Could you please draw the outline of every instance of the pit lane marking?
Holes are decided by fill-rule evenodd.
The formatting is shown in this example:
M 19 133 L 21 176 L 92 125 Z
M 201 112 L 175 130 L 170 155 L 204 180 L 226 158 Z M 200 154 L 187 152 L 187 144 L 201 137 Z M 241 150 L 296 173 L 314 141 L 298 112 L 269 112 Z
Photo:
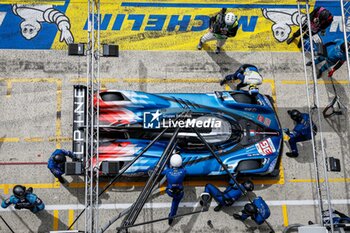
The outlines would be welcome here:
M 280 207 L 284 205 L 289 206 L 314 206 L 318 205 L 318 200 L 307 200 L 265 200 L 269 206 L 276 206 Z M 86 207 L 82 204 L 62 204 L 60 205 L 45 205 L 45 210 L 58 210 L 56 211 L 65 210 L 81 210 Z M 99 209 L 109 210 L 120 209 L 126 209 L 130 207 L 133 203 L 122 203 L 116 204 L 100 204 Z M 154 209 L 171 208 L 171 202 L 159 202 L 155 203 L 154 202 L 150 203 L 146 203 L 143 208 L 150 209 Z M 181 202 L 179 207 L 188 208 L 193 208 L 200 207 L 199 202 Z M 333 205 L 350 205 L 350 199 L 335 199 L 331 201 Z M 15 210 L 13 206 L 4 209 L 0 208 L 0 212 L 21 211 L 19 210 Z M 235 202 L 234 206 L 243 206 L 248 202 L 244 201 Z M 211 201 L 211 207 L 215 207 L 216 203 Z
M 289 225 L 288 218 L 287 206 L 288 205 L 284 204 L 282 206 L 282 212 L 284 224 L 285 228 L 286 227 Z

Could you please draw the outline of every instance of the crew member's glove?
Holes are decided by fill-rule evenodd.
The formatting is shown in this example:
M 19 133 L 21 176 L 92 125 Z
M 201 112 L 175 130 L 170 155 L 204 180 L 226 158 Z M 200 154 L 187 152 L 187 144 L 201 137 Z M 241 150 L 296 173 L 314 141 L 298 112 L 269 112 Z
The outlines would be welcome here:
M 334 72 L 336 71 L 333 69 L 331 69 L 328 73 L 328 77 L 332 77 Z
M 255 85 L 250 85 L 249 88 L 249 94 L 252 95 L 257 95 L 259 92 L 259 90 L 257 86 Z

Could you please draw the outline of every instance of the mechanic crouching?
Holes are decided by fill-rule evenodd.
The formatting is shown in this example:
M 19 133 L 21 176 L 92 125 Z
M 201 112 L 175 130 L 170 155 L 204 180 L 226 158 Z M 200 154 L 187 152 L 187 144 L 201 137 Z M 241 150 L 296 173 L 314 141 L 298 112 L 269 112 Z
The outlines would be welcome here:
M 169 196 L 173 198 L 171 208 L 169 215 L 169 217 L 168 224 L 171 225 L 174 219 L 172 217 L 176 215 L 180 201 L 181 201 L 184 195 L 184 191 L 183 182 L 184 179 L 186 174 L 186 170 L 182 167 L 182 157 L 178 154 L 173 154 L 170 159 L 170 168 L 165 169 L 165 174 L 167 179 L 167 183 L 166 192 Z
M 75 158 L 74 154 L 70 151 L 68 151 L 61 149 L 56 149 L 51 155 L 48 161 L 48 168 L 54 176 L 58 179 L 61 184 L 65 183 L 65 179 L 61 176 L 65 173 L 64 168 L 66 160 L 66 156 L 67 156 L 74 160 Z
M 240 83 L 236 86 L 236 90 L 239 90 L 244 87 L 249 86 L 249 94 L 254 95 L 259 93 L 258 85 L 262 84 L 263 79 L 257 67 L 253 65 L 247 64 L 242 64 L 236 72 L 232 74 L 226 75 L 224 79 L 219 82 L 221 86 L 232 80 L 240 80 Z
M 201 194 L 201 200 L 202 198 L 201 205 L 210 207 L 209 206 L 210 197 L 212 197 L 218 204 L 214 209 L 215 212 L 219 211 L 225 206 L 230 206 L 234 204 L 234 202 L 241 198 L 244 194 L 241 190 L 245 191 L 249 191 L 249 192 L 254 190 L 254 184 L 250 181 L 249 180 L 244 182 L 243 184 L 240 184 L 240 189 L 237 185 L 232 179 L 230 179 L 229 184 L 229 186 L 222 192 L 215 186 L 212 184 L 206 184 L 205 188 L 204 193 Z M 204 201 L 207 200 L 209 201 Z
M 27 190 L 25 186 L 20 185 L 16 185 L 13 189 L 13 195 L 9 198 L 3 201 L 1 205 L 2 208 L 6 208 L 12 204 L 15 204 L 14 208 L 17 209 L 29 209 L 32 213 L 36 213 L 44 209 L 46 207 L 45 206 L 41 199 L 36 196 L 38 195 L 33 194 L 33 190 L 30 186 Z
M 301 142 L 309 140 L 313 139 L 312 138 L 312 131 L 314 136 L 315 136 L 317 132 L 317 128 L 313 122 L 312 123 L 312 128 L 310 125 L 310 118 L 309 114 L 305 113 L 301 113 L 301 112 L 295 109 L 292 109 L 287 111 L 291 118 L 295 122 L 295 126 L 292 132 L 289 131 L 289 129 L 284 129 L 285 133 L 289 136 L 289 140 L 288 141 L 290 145 L 291 150 L 292 151 L 285 154 L 289 157 L 298 157 L 298 155 L 297 142 Z
M 243 221 L 250 217 L 254 221 L 259 225 L 263 224 L 265 221 L 270 215 L 270 210 L 268 206 L 265 201 L 260 197 L 258 197 L 254 199 L 252 203 L 249 203 L 245 205 L 243 210 L 241 211 L 242 215 L 237 214 L 233 214 L 233 217 L 237 220 Z

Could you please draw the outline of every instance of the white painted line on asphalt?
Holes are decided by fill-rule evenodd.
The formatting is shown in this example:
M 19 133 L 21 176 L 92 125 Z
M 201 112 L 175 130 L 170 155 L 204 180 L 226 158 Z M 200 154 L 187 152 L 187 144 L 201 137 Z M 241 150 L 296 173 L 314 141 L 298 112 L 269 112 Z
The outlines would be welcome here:
M 300 206 L 317 205 L 319 201 L 315 200 L 273 200 L 269 201 L 266 201 L 269 206 L 280 206 L 284 205 L 291 206 Z M 46 205 L 45 208 L 47 210 L 79 210 L 84 209 L 85 206 L 80 204 L 75 205 L 73 204 L 66 205 Z M 101 204 L 98 209 L 125 209 L 131 206 L 133 203 L 127 203 L 123 204 Z M 170 202 L 168 203 L 146 203 L 144 208 L 153 208 L 157 209 L 162 208 L 170 208 L 171 204 Z M 199 206 L 199 202 L 184 202 L 180 203 L 180 207 L 194 208 Z M 332 204 L 339 205 L 350 204 L 350 199 L 336 199 L 332 200 Z M 235 203 L 235 206 L 243 206 L 248 202 L 240 201 Z M 0 208 L 0 212 L 16 210 L 12 207 L 5 209 Z M 215 200 L 211 204 L 211 206 L 216 206 Z

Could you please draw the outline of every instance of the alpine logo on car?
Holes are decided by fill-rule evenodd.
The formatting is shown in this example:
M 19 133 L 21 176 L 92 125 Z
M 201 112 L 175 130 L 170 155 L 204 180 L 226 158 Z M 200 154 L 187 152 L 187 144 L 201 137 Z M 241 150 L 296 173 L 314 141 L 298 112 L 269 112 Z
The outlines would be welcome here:
M 209 117 L 194 119 L 189 118 L 182 120 L 177 120 L 170 118 L 162 118 L 162 122 L 159 117 L 163 114 L 158 110 L 154 113 L 148 112 L 144 112 L 144 118 L 143 127 L 146 128 L 160 128 L 161 126 L 164 128 L 194 128 L 192 127 L 201 128 L 220 128 L 222 125 L 222 121 L 215 117 Z
M 256 144 L 256 147 L 258 151 L 261 155 L 268 155 L 272 154 L 276 152 L 276 150 L 273 144 L 273 143 L 270 138 L 269 138 L 265 140 Z

